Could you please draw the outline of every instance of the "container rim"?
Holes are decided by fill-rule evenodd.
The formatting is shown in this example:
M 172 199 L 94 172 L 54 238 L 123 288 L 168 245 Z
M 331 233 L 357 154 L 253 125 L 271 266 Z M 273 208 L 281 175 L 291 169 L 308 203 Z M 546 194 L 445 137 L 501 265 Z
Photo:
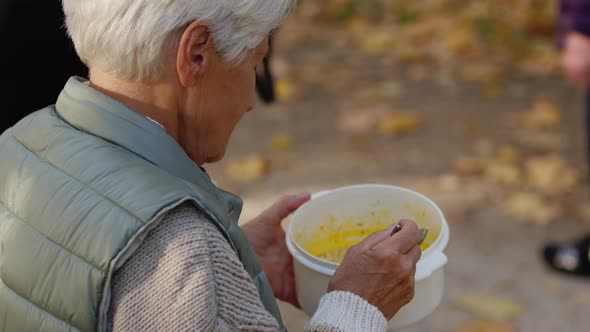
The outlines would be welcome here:
M 425 261 L 434 253 L 436 248 L 441 248 L 440 251 L 444 251 L 448 243 L 449 239 L 448 235 L 449 231 L 448 224 L 440 207 L 432 200 L 426 196 L 420 193 L 410 189 L 397 186 L 380 184 L 360 184 L 336 188 L 331 190 L 321 191 L 312 195 L 312 199 L 297 210 L 294 214 L 288 227 L 286 236 L 288 247 L 294 257 L 298 254 L 302 255 L 305 260 L 300 262 L 306 265 L 314 264 L 313 270 L 317 270 L 321 266 L 321 270 L 325 269 L 324 274 L 331 275 L 339 266 L 339 264 L 314 256 L 298 244 L 293 235 L 293 229 L 297 215 L 301 214 L 310 203 L 318 202 L 322 197 L 336 193 L 350 190 L 368 188 L 391 189 L 404 192 L 418 197 L 434 208 L 442 223 L 440 233 L 437 238 L 428 249 L 423 252 L 420 261 Z M 330 273 L 326 272 L 329 270 L 333 272 Z

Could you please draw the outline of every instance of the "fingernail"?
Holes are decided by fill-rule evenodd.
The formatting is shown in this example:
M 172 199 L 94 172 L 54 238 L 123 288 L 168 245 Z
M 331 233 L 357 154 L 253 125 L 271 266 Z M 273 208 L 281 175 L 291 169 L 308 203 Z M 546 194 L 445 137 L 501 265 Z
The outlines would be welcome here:
M 295 198 L 299 200 L 300 199 L 306 199 L 310 197 L 311 195 L 310 193 L 306 192 L 302 193 L 300 193 L 295 196 Z
M 293 195 L 290 199 L 289 197 L 289 205 L 291 209 L 293 209 L 297 208 L 306 202 L 310 199 L 310 194 L 308 193 L 301 193 Z
M 402 227 L 400 226 L 402 225 L 396 224 L 391 233 L 390 236 L 392 236 L 401 230 Z

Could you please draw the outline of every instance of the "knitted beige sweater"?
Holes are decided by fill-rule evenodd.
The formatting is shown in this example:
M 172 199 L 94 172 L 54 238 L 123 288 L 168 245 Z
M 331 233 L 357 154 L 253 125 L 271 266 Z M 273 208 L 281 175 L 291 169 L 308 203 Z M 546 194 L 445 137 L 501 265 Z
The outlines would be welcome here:
M 115 275 L 113 280 L 111 305 L 109 310 L 107 330 L 112 332 L 129 331 L 173 331 L 177 332 L 194 331 L 277 331 L 278 324 L 272 315 L 265 311 L 255 286 L 230 245 L 219 230 L 205 216 L 192 206 L 184 205 L 170 212 L 159 226 L 151 232 L 136 253 Z M 333 292 L 323 297 L 316 313 L 306 327 L 305 331 L 327 332 L 346 331 L 385 331 L 387 322 L 379 310 L 353 293 Z

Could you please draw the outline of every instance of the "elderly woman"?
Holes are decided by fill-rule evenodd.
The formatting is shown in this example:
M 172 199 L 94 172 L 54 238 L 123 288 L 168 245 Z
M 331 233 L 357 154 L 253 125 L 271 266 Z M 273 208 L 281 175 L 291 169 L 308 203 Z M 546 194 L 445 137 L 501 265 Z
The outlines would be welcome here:
M 0 136 L 0 331 L 270 331 L 285 330 L 274 297 L 296 304 L 292 260 L 285 247 L 280 221 L 308 200 L 308 194 L 285 197 L 241 230 L 237 223 L 242 204 L 240 199 L 217 188 L 200 166 L 221 160 L 234 126 L 255 104 L 255 68 L 266 54 L 269 33 L 280 24 L 293 6 L 292 0 L 112 0 L 63 0 L 67 27 L 77 51 L 90 70 L 90 81 L 72 77 L 54 105 L 30 115 Z M 385 331 L 387 321 L 413 298 L 415 265 L 420 256 L 416 224 L 401 220 L 401 231 L 393 235 L 391 229 L 374 234 L 350 250 L 305 330 L 310 331 Z M 29 81 L 34 94 L 35 79 Z

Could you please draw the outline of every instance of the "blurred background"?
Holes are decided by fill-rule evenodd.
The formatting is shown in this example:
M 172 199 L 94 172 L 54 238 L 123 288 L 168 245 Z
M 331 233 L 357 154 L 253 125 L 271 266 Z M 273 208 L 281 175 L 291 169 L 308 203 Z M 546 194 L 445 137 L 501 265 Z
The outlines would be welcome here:
M 304 191 L 317 191 L 358 183 L 381 183 L 410 187 L 434 199 L 443 209 L 451 228 L 445 299 L 435 313 L 406 331 L 508 332 L 513 331 L 588 331 L 590 300 L 590 281 L 564 277 L 546 269 L 540 257 L 541 245 L 550 240 L 569 240 L 590 230 L 590 206 L 588 198 L 584 94 L 566 83 L 561 72 L 559 52 L 556 48 L 556 20 L 559 2 L 555 0 L 371 0 L 300 0 L 297 11 L 274 36 L 271 63 L 278 101 L 247 114 L 235 132 L 225 161 L 207 168 L 222 188 L 242 196 L 246 202 L 242 220 L 248 221 L 282 194 Z M 296 309 L 282 305 L 288 327 L 298 331 L 308 318 Z

